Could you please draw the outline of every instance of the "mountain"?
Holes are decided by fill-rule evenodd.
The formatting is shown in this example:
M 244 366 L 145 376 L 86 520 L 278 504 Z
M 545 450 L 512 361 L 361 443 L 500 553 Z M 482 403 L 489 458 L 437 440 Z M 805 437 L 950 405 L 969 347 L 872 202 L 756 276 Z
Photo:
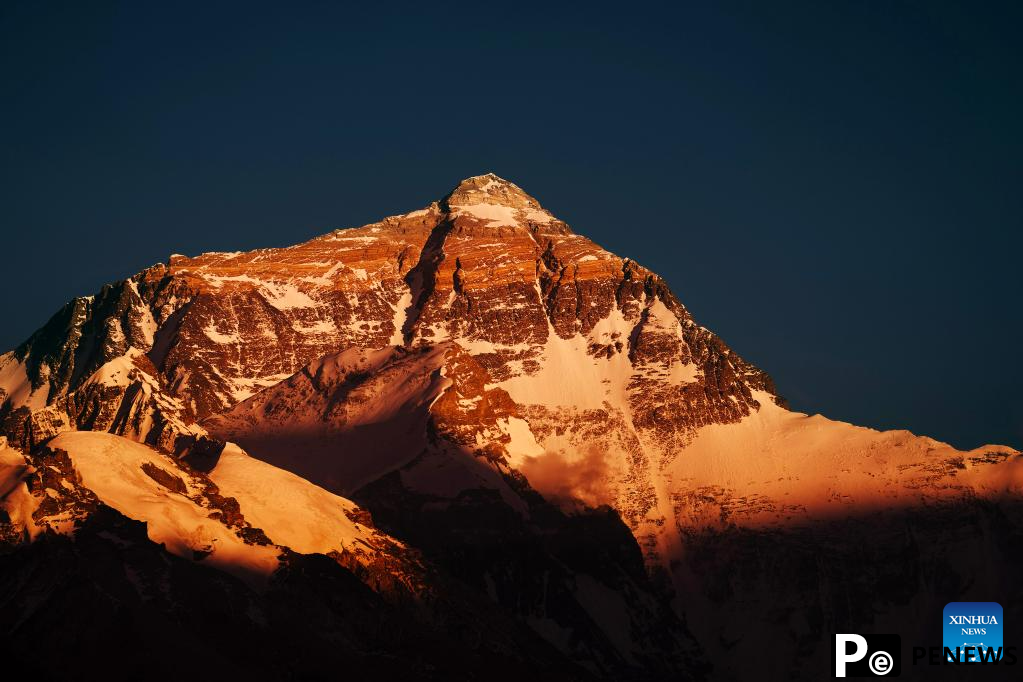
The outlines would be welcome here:
M 146 558 L 169 554 L 188 576 L 180 588 L 232 576 L 232 591 L 264 607 L 296 563 L 313 562 L 389 618 L 410 617 L 426 630 L 410 635 L 415 656 L 377 632 L 357 632 L 363 653 L 375 646 L 415 665 L 401 673 L 423 678 L 455 662 L 470 676 L 481 658 L 501 652 L 510 671 L 553 675 L 552 679 L 751 679 L 757 675 L 814 679 L 828 669 L 833 632 L 897 631 L 927 643 L 945 602 L 1000 599 L 1008 612 L 1019 612 L 1020 452 L 990 445 L 966 452 L 904 431 L 880 432 L 789 411 L 769 378 L 696 321 L 659 276 L 577 234 L 516 185 L 490 174 L 466 179 L 438 203 L 359 228 L 338 230 L 289 248 L 179 256 L 68 304 L 21 346 L 0 358 L 0 423 L 11 447 L 4 451 L 2 538 L 15 565 L 71 559 L 86 573 L 94 558 L 76 550 L 84 542 L 101 542 L 105 525 L 146 524 Z M 25 628 L 27 604 L 8 596 L 0 607 L 8 635 Z M 430 659 L 436 638 L 463 654 Z M 350 619 L 331 611 L 330 628 L 351 628 Z M 323 588 L 319 578 L 300 585 L 307 595 Z M 268 627 L 287 627 L 297 612 L 290 611 Z M 472 628 L 487 622 L 488 638 Z

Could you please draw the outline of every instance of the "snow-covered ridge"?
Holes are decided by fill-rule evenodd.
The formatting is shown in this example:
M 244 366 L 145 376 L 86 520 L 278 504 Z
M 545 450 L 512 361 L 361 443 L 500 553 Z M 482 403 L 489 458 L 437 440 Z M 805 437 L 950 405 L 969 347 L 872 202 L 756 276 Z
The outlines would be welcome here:
M 520 208 L 484 203 L 454 206 L 451 211 L 455 217 L 466 215 L 485 221 L 487 226 L 491 227 L 508 226 L 522 226 L 528 222 L 546 224 L 556 220 L 553 216 L 544 210 L 530 207 Z
M 9 447 L 7 438 L 0 436 L 0 509 L 5 512 L 12 528 L 18 533 L 23 533 L 30 538 L 35 538 L 43 530 L 33 522 L 33 515 L 41 501 L 29 492 L 25 480 L 34 469 L 22 454 L 16 449 Z
M 208 476 L 181 466 L 178 461 L 149 447 L 109 433 L 80 431 L 58 434 L 46 447 L 67 452 L 83 485 L 102 502 L 130 518 L 146 523 L 148 537 L 175 555 L 234 574 L 259 587 L 279 566 L 279 557 L 284 547 L 300 553 L 345 553 L 361 563 L 371 564 L 379 555 L 400 550 L 402 545 L 359 520 L 364 515 L 353 502 L 328 492 L 295 475 L 252 458 L 236 445 L 228 443 Z M 21 523 L 32 535 L 41 531 L 30 515 L 40 503 L 19 481 L 28 464 L 18 452 L 0 447 L 0 486 L 9 492 L 3 502 L 13 522 Z M 238 502 L 239 519 L 225 502 L 223 498 L 232 498 Z M 70 533 L 74 527 L 64 525 L 63 530 Z
M 181 469 L 168 457 L 146 446 L 112 434 L 97 432 L 78 431 L 61 433 L 49 442 L 48 447 L 67 451 L 84 485 L 104 503 L 130 518 L 146 523 L 149 537 L 172 553 L 190 560 L 198 559 L 206 564 L 256 582 L 264 580 L 278 568 L 280 549 L 273 544 L 254 544 L 247 542 L 218 516 L 201 482 Z
M 13 352 L 7 352 L 0 356 L 0 406 L 5 400 L 9 400 L 12 407 L 28 406 L 31 410 L 42 409 L 47 404 L 48 386 L 34 388 L 25 368 L 25 364 L 17 358 Z
M 237 499 L 248 521 L 265 532 L 275 542 L 302 553 L 324 553 L 348 551 L 356 555 L 376 555 L 383 544 L 401 546 L 397 541 L 383 536 L 371 528 L 352 519 L 361 512 L 353 502 L 328 492 L 293 474 L 251 457 L 235 444 L 228 442 L 210 476 L 223 494 Z
M 1023 461 L 1011 447 L 988 445 L 962 452 L 944 443 L 904 431 L 880 431 L 782 409 L 774 403 L 770 394 L 758 393 L 761 408 L 738 423 L 705 426 L 666 471 L 670 486 L 683 499 L 677 511 L 681 522 L 689 526 L 720 525 L 724 509 L 729 523 L 758 527 L 766 525 L 791 525 L 840 516 L 849 516 L 978 495 L 992 499 L 1004 495 L 1017 496 L 1023 493 Z

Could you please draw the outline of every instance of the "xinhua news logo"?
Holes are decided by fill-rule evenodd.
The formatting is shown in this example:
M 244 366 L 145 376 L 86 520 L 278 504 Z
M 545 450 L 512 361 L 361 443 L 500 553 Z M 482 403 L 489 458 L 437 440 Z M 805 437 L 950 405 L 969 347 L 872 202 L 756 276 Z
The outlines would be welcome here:
M 963 663 L 978 663 L 997 662 L 1003 657 L 1003 609 L 997 602 L 953 602 L 946 605 L 943 612 L 943 645 L 947 660 Z
M 857 634 L 836 634 L 834 654 L 835 678 L 854 677 L 899 677 L 901 670 L 901 639 L 899 635 L 889 634 L 861 635 Z

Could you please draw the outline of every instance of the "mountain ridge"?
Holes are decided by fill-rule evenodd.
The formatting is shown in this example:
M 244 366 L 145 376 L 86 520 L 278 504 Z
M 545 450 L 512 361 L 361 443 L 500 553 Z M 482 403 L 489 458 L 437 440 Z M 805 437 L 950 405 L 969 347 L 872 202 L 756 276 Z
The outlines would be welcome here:
M 663 280 L 631 259 L 618 257 L 573 231 L 512 182 L 487 174 L 466 179 L 430 206 L 356 228 L 333 231 L 290 247 L 179 256 L 69 303 L 16 350 L 0 357 L 0 425 L 9 441 L 39 468 L 53 455 L 46 444 L 75 440 L 72 431 L 101 431 L 139 442 L 213 482 L 232 469 L 240 508 L 275 523 L 252 490 L 267 490 L 264 480 L 290 480 L 299 499 L 349 499 L 379 522 L 395 547 L 412 546 L 431 567 L 489 598 L 571 662 L 599 676 L 705 675 L 703 650 L 712 656 L 719 674 L 741 679 L 766 641 L 807 671 L 822 661 L 824 648 L 802 644 L 800 631 L 754 631 L 814 590 L 779 588 L 771 568 L 719 584 L 722 567 L 705 555 L 712 548 L 743 557 L 741 538 L 766 538 L 796 557 L 808 546 L 833 547 L 798 568 L 822 595 L 837 589 L 832 573 L 818 572 L 843 554 L 838 537 L 870 542 L 870 528 L 892 534 L 892 519 L 907 514 L 926 529 L 925 508 L 960 509 L 985 519 L 992 505 L 1016 519 L 1015 500 L 1023 487 L 1017 450 L 999 445 L 964 451 L 906 432 L 881 432 L 788 411 L 769 378 L 696 321 Z M 723 596 L 745 585 L 758 608 L 745 634 L 736 632 Z M 69 530 L 21 511 L 9 516 L 4 537 Z M 151 513 L 105 493 L 99 502 L 138 517 Z M 812 624 L 819 639 L 837 616 L 832 608 Z M 361 578 L 388 595 L 383 568 Z M 75 487 L 75 452 L 71 452 L 60 479 Z M 365 562 L 334 559 L 346 570 L 364 571 Z M 20 492 L 21 464 L 6 464 Z M 46 494 L 27 485 L 18 502 Z M 739 654 L 724 665 L 724 640 Z M 295 534 L 304 549 L 330 551 Z

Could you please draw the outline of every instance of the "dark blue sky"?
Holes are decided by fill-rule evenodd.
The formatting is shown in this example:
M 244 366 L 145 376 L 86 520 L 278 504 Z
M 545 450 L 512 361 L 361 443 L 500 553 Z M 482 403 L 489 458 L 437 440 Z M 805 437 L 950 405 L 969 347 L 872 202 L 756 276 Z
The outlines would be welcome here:
M 283 245 L 423 205 L 469 175 L 493 171 L 519 184 L 582 234 L 661 273 L 700 321 L 773 376 L 794 407 L 873 427 L 903 427 L 963 446 L 999 441 L 1023 447 L 1021 230 L 1023 222 L 1023 4 L 1008 2 L 738 2 L 538 6 L 509 2 L 342 7 L 339 3 L 3 3 L 0 7 L 3 268 L 0 347 L 14 347 L 68 299 L 177 253 Z

